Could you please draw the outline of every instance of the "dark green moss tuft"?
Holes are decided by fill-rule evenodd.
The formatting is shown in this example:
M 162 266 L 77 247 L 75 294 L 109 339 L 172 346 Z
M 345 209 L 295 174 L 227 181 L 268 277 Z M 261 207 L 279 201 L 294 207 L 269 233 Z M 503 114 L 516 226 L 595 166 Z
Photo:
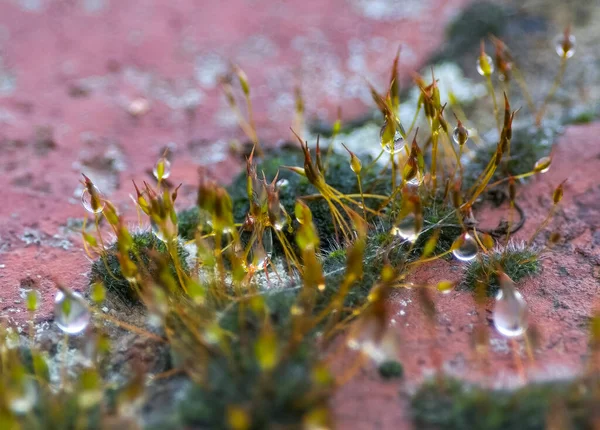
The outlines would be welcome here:
M 512 429 L 531 430 L 545 430 L 549 422 L 565 421 L 561 428 L 582 429 L 593 429 L 592 419 L 597 401 L 594 397 L 594 387 L 586 387 L 584 382 L 578 380 L 570 381 L 549 382 L 529 385 L 516 391 L 500 390 L 489 390 L 467 385 L 455 379 L 446 378 L 427 382 L 417 391 L 411 402 L 411 413 L 416 428 L 427 430 L 452 430 L 467 429 L 490 430 Z
M 502 249 L 496 249 L 487 254 L 482 254 L 468 264 L 462 284 L 463 289 L 475 290 L 477 282 L 482 282 L 488 286 L 488 294 L 495 294 L 499 286 L 496 273 L 499 266 L 513 281 L 517 282 L 526 277 L 531 276 L 539 272 L 541 267 L 539 257 L 539 252 L 531 248 L 528 248 L 523 245 L 517 245 L 511 244 L 507 247 Z
M 194 239 L 195 235 L 196 229 L 200 221 L 199 209 L 196 205 L 187 209 L 181 211 L 177 214 L 178 226 L 178 232 L 179 236 L 185 240 L 190 240 Z
M 99 258 L 92 264 L 90 278 L 90 283 L 99 281 L 103 282 L 108 292 L 113 294 L 127 304 L 132 305 L 139 302 L 139 298 L 137 292 L 132 288 L 127 280 L 123 277 L 117 255 L 117 245 L 115 243 L 107 249 L 104 258 Z M 133 248 L 130 257 L 135 261 L 135 255 L 138 254 L 145 267 L 149 269 L 151 275 L 154 268 L 148 252 L 154 250 L 162 254 L 167 255 L 166 245 L 161 241 L 150 231 L 145 231 L 132 234 Z M 181 266 L 186 272 L 190 272 L 186 260 L 188 253 L 182 245 L 178 243 L 178 254 Z M 173 277 L 177 276 L 174 266 L 172 265 Z
M 401 378 L 403 376 L 404 370 L 402 365 L 399 361 L 391 360 L 383 363 L 379 366 L 378 371 L 382 378 L 387 379 Z

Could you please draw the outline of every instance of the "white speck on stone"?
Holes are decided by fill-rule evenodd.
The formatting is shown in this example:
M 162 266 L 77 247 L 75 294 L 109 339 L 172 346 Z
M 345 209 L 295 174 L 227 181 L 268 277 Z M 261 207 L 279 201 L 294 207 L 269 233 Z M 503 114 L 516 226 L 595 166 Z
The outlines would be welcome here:
M 355 11 L 367 18 L 383 21 L 393 21 L 420 16 L 426 10 L 430 7 L 430 0 L 349 0 Z

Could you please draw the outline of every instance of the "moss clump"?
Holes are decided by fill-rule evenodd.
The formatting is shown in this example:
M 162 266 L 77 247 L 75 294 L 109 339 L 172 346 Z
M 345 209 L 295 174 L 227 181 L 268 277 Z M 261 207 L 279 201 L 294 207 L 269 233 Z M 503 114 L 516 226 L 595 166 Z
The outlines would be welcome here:
M 179 236 L 186 240 L 190 240 L 194 239 L 196 230 L 198 225 L 200 221 L 200 214 L 199 209 L 196 205 L 187 209 L 181 211 L 177 213 L 178 227 L 178 232 Z
M 512 279 L 515 283 L 528 276 L 534 275 L 540 271 L 539 251 L 531 248 L 527 248 L 524 244 L 516 244 L 512 242 L 507 247 L 497 248 L 486 254 L 481 254 L 474 260 L 468 264 L 462 286 L 467 289 L 472 290 L 476 288 L 478 282 L 481 282 L 488 286 L 488 294 L 495 294 L 499 287 L 497 273 L 498 267 Z
M 296 166 L 300 167 L 304 165 L 304 155 L 297 146 L 288 145 L 269 151 L 266 157 L 257 163 L 256 170 L 261 179 L 263 174 L 269 182 L 278 174 L 278 179 L 287 181 L 287 185 L 280 187 L 279 196 L 281 203 L 293 219 L 295 202 L 299 197 L 317 194 L 318 192 L 308 179 L 286 169 L 282 166 Z M 349 165 L 349 155 L 333 153 L 325 175 L 326 182 L 332 187 L 345 194 L 355 194 L 359 193 L 357 180 Z M 324 199 L 315 199 L 307 201 L 313 215 L 313 220 L 319 232 L 322 248 L 327 249 L 335 242 L 335 230 L 332 220 L 330 210 Z M 244 170 L 233 181 L 227 189 L 232 199 L 235 222 L 243 222 L 248 211 L 249 207 L 246 189 L 247 176 Z M 389 195 L 390 183 L 389 175 L 379 175 L 380 166 L 376 166 L 368 171 L 363 172 L 362 183 L 364 193 L 371 193 L 385 195 Z M 186 240 L 192 239 L 198 222 L 199 217 L 197 208 L 191 208 L 178 213 L 179 233 Z M 284 229 L 291 244 L 295 243 L 293 234 L 287 233 L 288 228 Z M 281 251 L 278 241 L 275 241 L 275 256 Z M 362 159 L 363 166 L 367 166 L 373 160 L 369 159 Z M 366 199 L 366 205 L 374 205 L 377 201 Z
M 101 281 L 109 292 L 113 293 L 125 303 L 132 305 L 139 302 L 138 292 L 133 289 L 128 281 L 123 277 L 117 254 L 117 244 L 115 243 L 106 250 L 106 254 L 103 257 L 99 258 L 92 264 L 90 277 L 90 283 Z M 166 256 L 168 255 L 166 245 L 161 241 L 150 231 L 132 233 L 133 246 L 129 257 L 135 262 L 138 255 L 144 267 L 148 269 L 151 276 L 157 268 L 150 255 L 150 251 L 155 251 Z M 180 243 L 178 245 L 178 255 L 181 268 L 189 274 L 189 268 L 187 262 L 188 253 Z M 174 266 L 171 262 L 171 268 L 173 276 L 176 280 L 176 271 Z
M 378 370 L 381 377 L 385 379 L 389 379 L 400 378 L 403 376 L 404 370 L 402 365 L 399 361 L 391 360 L 383 363 L 379 366 Z
M 566 382 L 562 381 L 532 384 L 515 391 L 503 390 L 487 390 L 477 387 L 469 386 L 455 379 L 446 378 L 441 381 L 436 380 L 425 383 L 414 396 L 411 402 L 411 412 L 415 427 L 420 429 L 451 430 L 467 429 L 490 430 L 518 429 L 525 430 L 546 430 L 549 422 L 565 424 L 559 428 L 582 429 L 593 429 L 592 417 L 598 402 L 594 397 L 596 387 L 585 386 L 598 384 L 578 380 Z
M 496 3 L 484 1 L 478 1 L 463 9 L 462 13 L 458 15 L 446 29 L 446 43 L 440 53 L 433 59 L 432 63 L 440 62 L 446 60 L 454 61 L 467 53 L 471 53 L 479 46 L 480 40 L 488 38 L 490 34 L 501 37 L 509 21 L 509 14 L 506 8 Z
M 242 351 L 237 344 L 234 364 L 219 358 L 211 360 L 207 370 L 207 381 L 204 385 L 195 384 L 186 392 L 179 408 L 181 422 L 185 428 L 200 428 L 221 429 L 230 428 L 227 422 L 228 408 L 235 406 L 243 408 L 249 418 L 251 429 L 276 428 L 297 428 L 303 417 L 313 408 L 326 406 L 329 389 L 322 389 L 315 384 L 313 374 L 315 363 L 313 355 L 309 352 L 310 348 L 302 347 L 291 357 L 278 364 L 269 374 L 269 378 L 265 378 L 255 359 L 252 351 Z M 230 371 L 234 365 L 235 372 Z

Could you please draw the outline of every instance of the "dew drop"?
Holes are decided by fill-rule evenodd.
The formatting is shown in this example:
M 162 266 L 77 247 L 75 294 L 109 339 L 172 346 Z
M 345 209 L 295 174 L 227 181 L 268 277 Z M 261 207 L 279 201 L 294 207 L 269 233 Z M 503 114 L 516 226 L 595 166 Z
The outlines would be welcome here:
M 90 313 L 83 298 L 80 294 L 73 292 L 69 293 L 69 296 L 65 295 L 61 290 L 55 295 L 55 303 L 54 310 L 55 322 L 62 331 L 69 334 L 77 334 L 83 331 L 88 325 L 90 321 Z
M 273 250 L 273 244 L 272 233 L 270 229 L 266 229 L 263 234 L 262 241 L 255 240 L 248 256 L 248 267 L 255 271 L 260 271 L 264 270 L 269 259 L 271 258 Z
M 153 172 L 153 173 L 156 179 L 166 179 L 170 176 L 171 170 L 171 165 L 170 161 L 163 157 L 161 157 L 158 161 L 154 167 Z M 159 170 L 162 169 L 162 177 L 159 177 Z
M 545 173 L 549 171 L 551 164 L 551 157 L 547 156 L 541 158 L 535 163 L 534 168 L 533 170 L 538 173 Z
M 455 143 L 461 146 L 465 144 L 467 141 L 469 137 L 469 133 L 467 128 L 461 125 L 455 128 L 453 132 L 453 139 Z
M 276 183 L 277 188 L 280 189 L 286 188 L 289 186 L 289 182 L 287 179 L 283 178 L 279 180 Z
M 151 228 L 152 232 L 156 238 L 163 242 L 167 242 L 169 236 L 173 241 L 176 240 L 178 232 L 178 228 L 177 224 L 173 223 L 168 216 L 164 221 L 162 228 L 156 223 L 152 219 L 151 224 Z
M 414 243 L 418 237 L 420 233 L 417 229 L 417 224 L 415 216 L 412 214 L 410 214 L 404 218 L 395 226 L 391 229 L 391 233 L 395 236 L 399 237 L 412 243 Z
M 574 55 L 576 48 L 576 39 L 574 35 L 570 34 L 565 38 L 565 34 L 559 34 L 554 40 L 554 44 L 556 53 L 561 57 L 570 58 Z
M 484 54 L 485 59 L 487 62 L 487 66 L 489 69 L 489 74 L 493 73 L 494 69 L 494 64 L 491 57 L 488 55 Z M 479 57 L 478 56 L 476 65 L 477 67 L 477 72 L 482 76 L 486 76 L 486 72 L 482 67 L 481 58 Z
M 525 331 L 527 327 L 527 304 L 521 293 L 512 288 L 506 288 L 499 291 L 496 297 L 496 301 L 493 314 L 494 325 L 501 334 L 507 337 L 516 337 L 522 335 Z
M 89 212 L 94 214 L 102 212 L 105 206 L 104 196 L 98 188 L 94 185 L 92 185 L 94 192 L 96 195 L 97 199 L 93 199 L 91 194 L 87 188 L 84 188 L 81 197 L 82 204 L 85 209 Z
M 477 256 L 478 246 L 476 240 L 468 233 L 464 233 L 456 239 L 453 245 L 453 249 L 452 254 L 458 259 L 462 261 L 469 261 L 473 259 Z
M 37 393 L 36 386 L 32 378 L 27 377 L 23 377 L 16 386 L 7 389 L 7 393 L 8 406 L 13 413 L 20 415 L 27 414 L 33 407 L 37 399 Z
M 397 124 L 394 136 L 394 142 L 392 147 L 389 142 L 383 143 L 383 138 L 387 124 L 385 122 L 381 129 L 380 134 L 382 149 L 386 152 L 390 154 L 395 154 L 401 151 L 403 147 L 404 140 L 399 130 L 401 124 Z

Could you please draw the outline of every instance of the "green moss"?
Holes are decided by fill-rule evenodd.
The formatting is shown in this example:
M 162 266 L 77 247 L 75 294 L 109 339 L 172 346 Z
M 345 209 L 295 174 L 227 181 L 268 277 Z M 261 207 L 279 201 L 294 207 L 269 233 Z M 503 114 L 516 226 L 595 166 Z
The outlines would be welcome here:
M 316 363 L 314 354 L 307 345 L 302 346 L 290 357 L 283 360 L 270 372 L 268 377 L 260 370 L 253 351 L 243 347 L 236 341 L 234 345 L 233 362 L 219 358 L 212 359 L 208 366 L 206 383 L 202 385 L 195 384 L 186 392 L 180 404 L 181 423 L 186 427 L 220 429 L 228 428 L 226 420 L 228 407 L 235 405 L 245 408 L 250 417 L 252 429 L 297 427 L 304 415 L 314 407 L 326 406 L 329 387 L 317 386 L 311 373 Z
M 179 236 L 185 240 L 190 240 L 194 239 L 195 235 L 196 229 L 200 221 L 199 209 L 196 205 L 187 209 L 181 211 L 177 213 L 178 227 L 178 232 Z
M 456 62 L 457 58 L 463 56 L 467 53 L 475 52 L 481 40 L 486 39 L 491 35 L 501 37 L 509 21 L 509 15 L 506 8 L 496 3 L 485 1 L 479 1 L 473 3 L 465 8 L 461 12 L 446 29 L 447 37 L 443 50 L 430 62 L 434 63 L 448 60 Z
M 127 280 L 123 277 L 117 255 L 117 247 L 116 243 L 107 249 L 104 259 L 100 257 L 92 264 L 90 278 L 90 283 L 99 281 L 103 282 L 108 292 L 113 294 L 130 305 L 140 302 L 137 292 L 131 286 Z M 133 246 L 129 256 L 135 261 L 135 254 L 139 256 L 145 267 L 149 269 L 151 276 L 156 268 L 149 255 L 149 251 L 154 250 L 166 256 L 167 252 L 166 245 L 161 241 L 150 231 L 145 231 L 132 234 Z M 186 272 L 190 272 L 186 260 L 188 253 L 183 246 L 179 242 L 178 247 L 178 254 L 181 266 Z M 172 275 L 176 277 L 175 267 L 171 263 Z
M 590 387 L 591 383 L 577 380 L 568 382 L 549 382 L 529 385 L 516 391 L 502 390 L 487 390 L 465 384 L 454 379 L 447 378 L 440 381 L 436 380 L 425 383 L 411 399 L 411 414 L 416 428 L 422 429 L 449 430 L 469 429 L 488 430 L 514 429 L 529 430 L 545 430 L 549 419 L 557 425 L 559 420 L 564 420 L 566 425 L 559 428 L 584 429 L 593 429 L 592 420 L 597 402 Z
M 391 360 L 383 363 L 379 366 L 378 371 L 382 378 L 387 379 L 401 378 L 403 376 L 404 370 L 402 365 L 399 361 Z
M 304 163 L 304 154 L 295 146 L 288 145 L 277 149 L 271 150 L 264 159 L 258 161 L 256 168 L 260 178 L 264 174 L 268 181 L 272 180 L 279 171 L 278 178 L 286 180 L 288 185 L 280 189 L 279 195 L 281 203 L 292 218 L 295 227 L 294 209 L 297 198 L 319 193 L 306 178 L 284 168 L 282 166 L 293 166 L 302 167 Z M 354 194 L 359 193 L 357 180 L 349 165 L 349 155 L 334 153 L 329 161 L 329 166 L 325 175 L 325 179 L 330 186 L 345 194 Z M 327 249 L 336 241 L 335 232 L 329 207 L 323 199 L 308 200 L 308 204 L 313 214 L 313 220 L 319 232 L 322 249 Z M 227 189 L 232 199 L 235 222 L 243 222 L 249 208 L 246 186 L 247 176 L 244 170 L 233 181 Z M 363 192 L 388 195 L 390 186 L 387 174 L 379 175 L 378 168 L 374 168 L 362 175 Z M 198 209 L 191 208 L 178 213 L 179 233 L 186 240 L 192 239 L 198 222 Z M 287 233 L 287 227 L 285 231 L 291 244 L 295 243 L 293 233 Z M 281 252 L 281 247 L 275 239 L 275 255 Z M 371 162 L 370 157 L 362 160 L 364 167 Z M 366 199 L 366 205 L 375 205 L 375 201 Z
M 539 257 L 539 253 L 534 249 L 511 243 L 508 247 L 500 249 L 495 249 L 488 253 L 479 255 L 477 258 L 468 264 L 462 284 L 462 287 L 470 290 L 474 290 L 478 282 L 482 282 L 487 285 L 489 294 L 495 294 L 499 287 L 498 281 L 496 273 L 498 267 L 514 281 L 517 282 L 526 277 L 539 273 L 541 267 Z

